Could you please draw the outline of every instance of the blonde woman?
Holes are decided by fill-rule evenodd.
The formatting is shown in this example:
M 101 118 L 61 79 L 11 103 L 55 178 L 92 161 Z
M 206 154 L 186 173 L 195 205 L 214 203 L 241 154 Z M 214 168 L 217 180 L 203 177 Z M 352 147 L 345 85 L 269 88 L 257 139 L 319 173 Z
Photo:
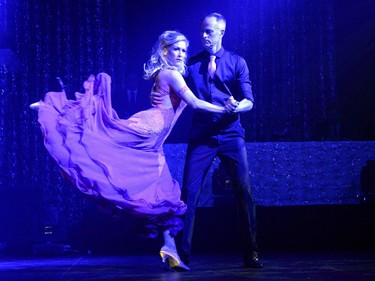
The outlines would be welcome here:
M 154 80 L 154 91 L 161 93 L 162 98 L 160 104 L 145 111 L 138 112 L 127 119 L 120 119 L 111 106 L 111 77 L 104 73 L 89 77 L 83 84 L 86 93 L 76 93 L 76 100 L 68 100 L 64 91 L 47 93 L 43 100 L 30 106 L 38 111 L 38 118 L 44 138 L 44 142 L 48 151 L 71 181 L 84 193 L 96 197 L 137 218 L 144 223 L 149 237 L 154 237 L 161 231 L 164 236 L 164 244 L 160 251 L 163 262 L 167 262 L 170 267 L 176 270 L 190 270 L 180 259 L 177 253 L 174 237 L 183 224 L 179 216 L 183 215 L 186 209 L 185 203 L 180 200 L 180 186 L 172 177 L 168 168 L 162 146 L 185 106 L 189 104 L 193 109 L 221 113 L 226 113 L 226 108 L 197 99 L 187 86 L 183 77 L 189 42 L 184 35 L 176 31 L 165 31 L 159 37 L 153 49 L 151 57 L 144 67 L 144 78 Z

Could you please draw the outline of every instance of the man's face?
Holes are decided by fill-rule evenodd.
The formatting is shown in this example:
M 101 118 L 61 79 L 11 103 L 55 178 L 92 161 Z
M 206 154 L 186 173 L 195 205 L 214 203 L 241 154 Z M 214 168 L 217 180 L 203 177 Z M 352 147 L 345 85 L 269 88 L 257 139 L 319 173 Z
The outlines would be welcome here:
M 204 19 L 201 25 L 201 41 L 203 46 L 207 49 L 212 49 L 213 47 L 217 47 L 221 46 L 222 39 L 224 32 L 220 25 L 214 17 L 212 17 Z

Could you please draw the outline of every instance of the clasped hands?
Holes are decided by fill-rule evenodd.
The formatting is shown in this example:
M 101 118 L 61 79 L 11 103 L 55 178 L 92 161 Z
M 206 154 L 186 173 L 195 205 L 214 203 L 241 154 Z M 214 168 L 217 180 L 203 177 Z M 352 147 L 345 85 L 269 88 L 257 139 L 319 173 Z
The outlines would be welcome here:
M 234 96 L 230 96 L 226 102 L 224 108 L 225 106 L 226 111 L 228 112 L 226 113 L 234 114 L 238 112 L 237 109 L 237 108 L 239 104 L 239 102 L 232 97 Z

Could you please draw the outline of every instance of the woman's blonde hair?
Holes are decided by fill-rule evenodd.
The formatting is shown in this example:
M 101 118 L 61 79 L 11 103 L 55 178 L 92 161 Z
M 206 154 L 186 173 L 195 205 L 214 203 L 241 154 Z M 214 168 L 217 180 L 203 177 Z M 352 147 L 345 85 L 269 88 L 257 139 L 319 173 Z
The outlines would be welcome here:
M 189 44 L 188 39 L 181 33 L 177 31 L 166 31 L 161 34 L 156 42 L 153 47 L 152 51 L 151 56 L 147 63 L 144 64 L 144 79 L 150 79 L 154 78 L 157 72 L 161 69 L 165 68 L 178 70 L 181 74 L 185 74 L 186 69 L 185 61 L 178 67 L 171 65 L 169 61 L 165 58 L 164 53 L 164 49 L 178 42 L 182 41 L 186 42 L 187 48 Z

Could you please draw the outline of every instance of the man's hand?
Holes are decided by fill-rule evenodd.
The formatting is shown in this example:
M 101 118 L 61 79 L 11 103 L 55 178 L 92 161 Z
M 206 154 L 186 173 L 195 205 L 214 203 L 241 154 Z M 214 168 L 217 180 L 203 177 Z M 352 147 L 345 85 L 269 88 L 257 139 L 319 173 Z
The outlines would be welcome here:
M 155 91 L 154 88 L 153 88 L 150 94 L 150 102 L 153 107 L 155 107 L 161 104 L 162 102 L 162 95 L 160 93 Z
M 226 111 L 228 112 L 226 113 L 230 113 L 232 114 L 237 113 L 237 108 L 239 104 L 239 102 L 234 99 L 232 95 L 226 102 L 225 107 Z

